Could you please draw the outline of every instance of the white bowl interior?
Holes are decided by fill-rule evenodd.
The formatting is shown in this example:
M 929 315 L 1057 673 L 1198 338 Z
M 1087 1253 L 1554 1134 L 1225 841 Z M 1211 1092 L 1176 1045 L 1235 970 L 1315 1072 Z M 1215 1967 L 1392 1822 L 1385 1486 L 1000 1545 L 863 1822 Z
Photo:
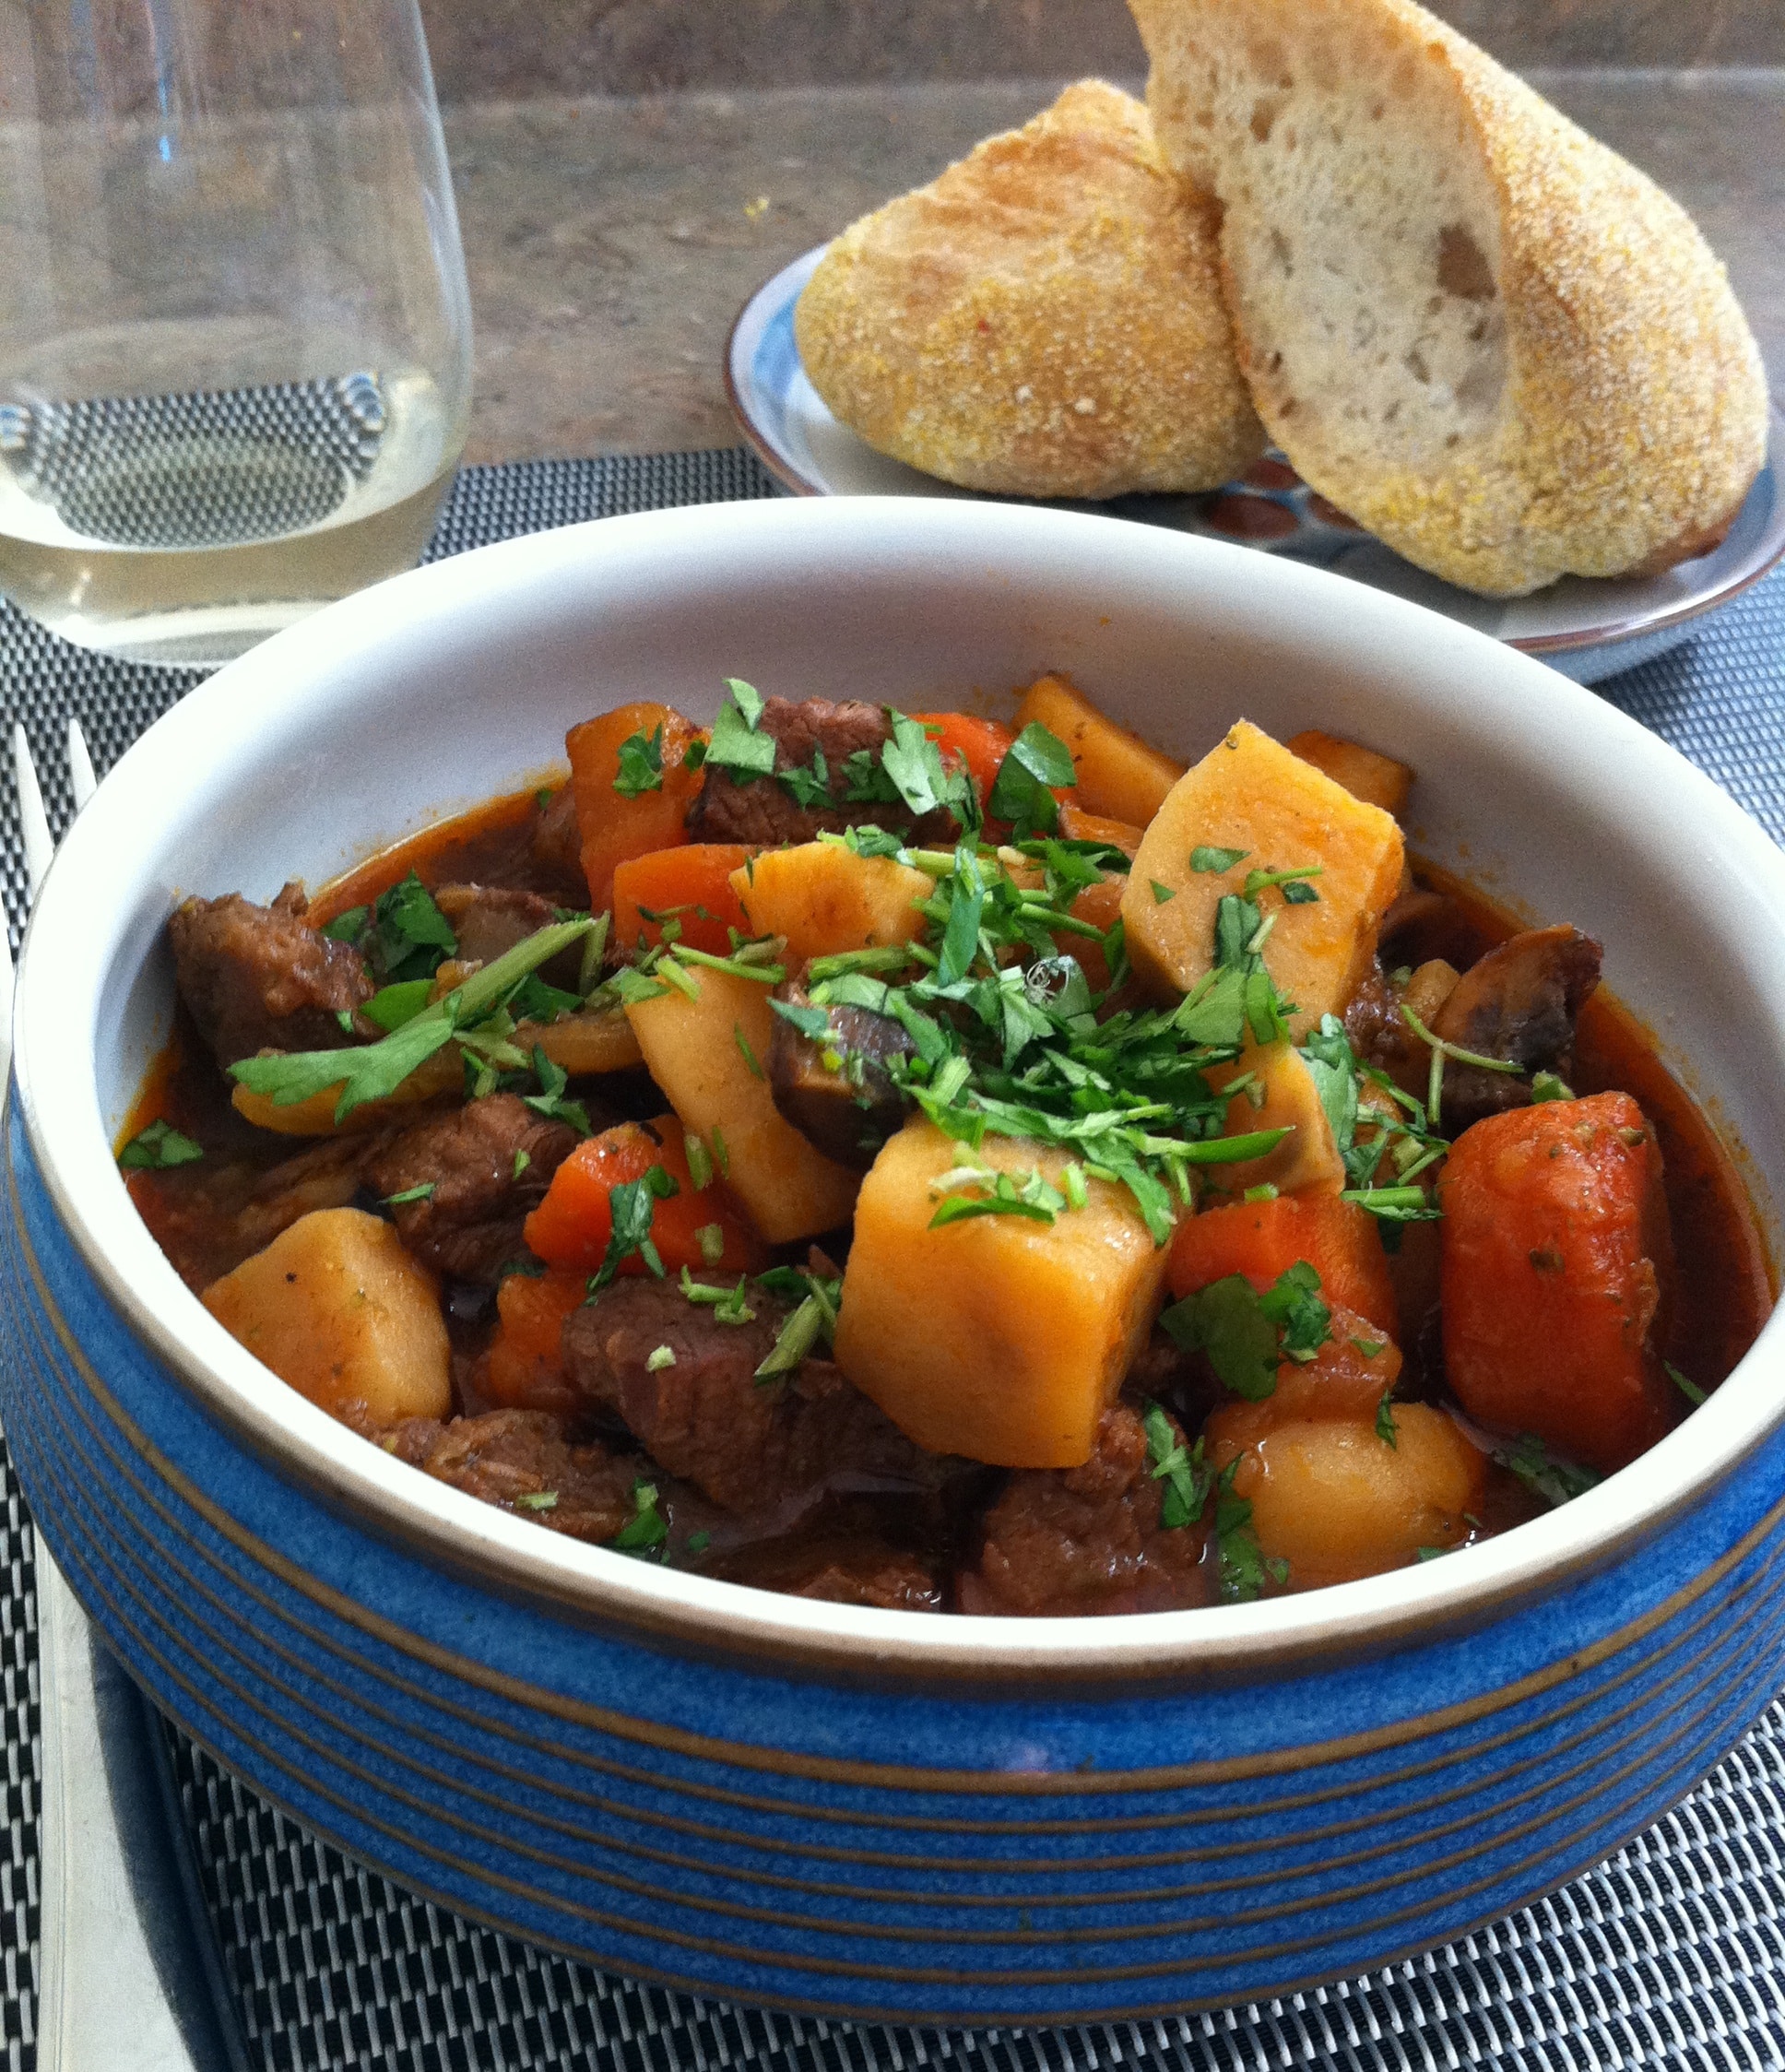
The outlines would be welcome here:
M 111 1146 L 168 1024 L 171 975 L 160 931 L 180 896 L 238 890 L 264 901 L 290 875 L 316 883 L 434 817 L 523 785 L 558 760 L 565 728 L 609 704 L 653 696 L 705 716 L 730 674 L 783 695 L 866 696 L 911 709 L 999 702 L 1043 669 L 1065 670 L 1102 706 L 1176 755 L 1196 758 L 1240 715 L 1281 737 L 1314 724 L 1386 750 L 1415 765 L 1414 847 L 1529 916 L 1576 921 L 1605 941 L 1607 977 L 1736 1146 L 1771 1237 L 1785 1196 L 1785 868 L 1770 842 L 1708 780 L 1615 709 L 1483 635 L 1339 578 L 1214 543 L 1094 518 L 983 504 L 862 499 L 655 513 L 514 541 L 380 586 L 281 634 L 194 693 L 124 758 L 70 835 L 45 884 L 21 966 L 17 1057 L 27 1117 L 53 1188 L 90 1258 L 150 1336 L 231 1416 L 274 1438 L 301 1467 L 354 1498 L 430 1522 L 542 1587 L 797 1640 L 887 1636 L 912 1659 L 1111 1660 L 1167 1648 L 1224 1659 L 1488 1599 L 1566 1555 L 1604 1548 L 1725 1464 L 1771 1420 L 1779 1391 L 1775 1332 L 1713 1402 L 1640 1462 L 1566 1510 L 1451 1562 L 1260 1605 L 1105 1621 L 929 1620 L 809 1604 L 649 1569 L 561 1540 L 405 1471 L 314 1411 L 229 1339 L 177 1280 L 128 1204 Z

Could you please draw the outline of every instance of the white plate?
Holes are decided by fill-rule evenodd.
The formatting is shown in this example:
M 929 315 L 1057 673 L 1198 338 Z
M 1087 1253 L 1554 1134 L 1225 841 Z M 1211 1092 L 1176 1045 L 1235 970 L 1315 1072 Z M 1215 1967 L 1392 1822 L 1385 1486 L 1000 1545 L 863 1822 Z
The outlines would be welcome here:
M 1785 554 L 1785 431 L 1777 411 L 1767 462 L 1723 545 L 1658 577 L 1621 580 L 1562 579 L 1533 596 L 1507 600 L 1480 598 L 1415 568 L 1315 496 L 1279 457 L 1261 462 L 1246 480 L 1207 495 L 1141 495 L 1059 505 L 1171 527 L 1305 560 L 1418 602 L 1536 656 L 1578 681 L 1591 683 L 1650 658 L 1689 638 L 1696 620 L 1746 588 Z M 749 443 L 777 480 L 799 495 L 882 494 L 956 498 L 979 496 L 878 454 L 832 416 L 806 376 L 793 335 L 793 306 L 825 248 L 811 249 L 771 278 L 744 305 L 727 341 L 727 387 Z

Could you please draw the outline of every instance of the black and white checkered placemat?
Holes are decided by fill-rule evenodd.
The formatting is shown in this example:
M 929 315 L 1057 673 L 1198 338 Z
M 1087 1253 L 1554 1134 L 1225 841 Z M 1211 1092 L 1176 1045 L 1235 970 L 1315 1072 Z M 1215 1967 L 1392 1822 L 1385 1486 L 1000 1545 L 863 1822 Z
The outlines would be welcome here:
M 1623 2072 L 1638 2066 L 1726 2072 L 1785 2066 L 1785 1708 L 1777 1704 L 1710 1780 L 1645 1835 L 1554 1898 L 1431 1956 L 1310 1995 L 1177 2020 L 1023 2034 L 869 2029 L 748 2010 L 641 1986 L 538 1951 L 443 1912 L 325 1848 L 168 1729 L 171 1765 L 251 2063 L 273 2072 L 336 2066 L 411 2072 L 504 2072 L 595 2066 L 627 2072 L 1276 2072 L 1328 2065 L 1350 2072 L 1427 2072 L 1478 2066 L 1497 2072 Z M 1690 756 L 1785 841 L 1785 568 L 1723 610 L 1688 645 L 1600 688 Z M 27 1520 L 0 1448 L 0 1717 L 6 1738 L 0 1866 L 0 2069 L 30 2072 L 36 1924 L 36 1656 Z M 530 530 L 623 511 L 774 493 L 767 477 L 740 451 L 475 468 L 460 476 L 431 551 L 439 555 Z M 69 811 L 63 740 L 69 714 L 79 717 L 100 771 L 197 676 L 110 662 L 64 645 L 0 605 L 0 729 L 25 723 L 58 832 Z M 16 936 L 23 907 L 22 858 L 11 786 L 0 787 L 0 882 Z

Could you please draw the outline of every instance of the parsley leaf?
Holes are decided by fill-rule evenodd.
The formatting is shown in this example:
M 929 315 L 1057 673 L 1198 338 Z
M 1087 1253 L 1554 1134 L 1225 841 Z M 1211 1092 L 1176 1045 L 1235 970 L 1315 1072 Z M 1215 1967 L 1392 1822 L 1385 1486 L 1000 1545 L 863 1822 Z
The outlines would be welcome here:
M 592 1134 L 590 1119 L 584 1103 L 563 1098 L 568 1081 L 568 1073 L 550 1059 L 541 1047 L 535 1045 L 532 1055 L 533 1071 L 540 1091 L 538 1095 L 523 1096 L 524 1105 L 544 1118 L 564 1120 L 585 1137 Z
M 204 1158 L 203 1147 L 173 1128 L 166 1119 L 158 1119 L 148 1124 L 122 1148 L 117 1164 L 124 1170 L 165 1170 L 197 1162 Z
M 362 1011 L 367 1017 L 387 1032 L 394 1032 L 427 1006 L 431 989 L 431 979 L 423 977 L 385 986 L 365 1002 Z M 350 1016 L 347 1026 L 352 1026 Z
M 1210 846 L 1198 846 L 1192 849 L 1189 860 L 1191 870 L 1200 874 L 1214 874 L 1223 872 L 1235 867 L 1250 853 L 1246 850 Z
M 1254 1602 L 1261 1593 L 1267 1578 L 1281 1583 L 1288 1580 L 1288 1563 L 1263 1557 L 1251 1523 L 1251 1502 L 1234 1494 L 1233 1484 L 1241 1455 L 1223 1470 L 1216 1482 L 1215 1532 L 1218 1559 L 1218 1592 L 1224 1603 Z
M 1164 904 L 1176 896 L 1175 889 L 1166 885 L 1156 880 L 1150 880 L 1150 885 L 1155 904 Z
M 395 1206 L 431 1200 L 436 1190 L 436 1183 L 432 1181 L 424 1181 L 383 1199 L 386 1206 Z
M 1707 1399 L 1706 1391 L 1689 1379 L 1682 1371 L 1670 1363 L 1662 1362 L 1663 1368 L 1670 1379 L 1687 1402 L 1695 1407 L 1702 1404 Z
M 387 983 L 430 978 L 443 959 L 455 953 L 458 945 L 455 932 L 413 869 L 407 877 L 380 895 L 371 910 L 371 924 L 360 946 L 371 969 Z
M 1261 1401 L 1274 1392 L 1280 1358 L 1278 1328 L 1264 1313 L 1258 1296 L 1245 1276 L 1235 1273 L 1217 1281 L 1164 1311 L 1159 1321 L 1185 1351 L 1204 1351 L 1222 1383 L 1247 1401 Z
M 888 708 L 891 736 L 881 751 L 881 765 L 903 802 L 918 818 L 945 806 L 963 828 L 976 824 L 976 816 L 970 780 L 963 771 L 945 769 L 938 745 L 918 722 Z
M 703 761 L 730 769 L 734 784 L 743 784 L 774 770 L 777 744 L 774 736 L 756 730 L 763 702 L 751 687 L 735 679 L 727 681 L 727 695 L 718 709 Z
M 1298 1261 L 1260 1296 L 1242 1273 L 1218 1280 L 1165 1310 L 1159 1320 L 1182 1349 L 1205 1353 L 1222 1383 L 1247 1401 L 1262 1401 L 1275 1391 L 1277 1369 L 1284 1357 L 1306 1362 L 1330 1340 L 1330 1309 L 1319 1297 L 1320 1277 L 1310 1263 Z
M 665 1271 L 659 1252 L 650 1237 L 656 1201 L 670 1199 L 680 1192 L 680 1183 L 659 1163 L 636 1180 L 620 1183 L 609 1190 L 612 1231 L 600 1266 L 586 1285 L 591 1298 L 614 1280 L 623 1261 L 636 1252 L 655 1277 L 662 1278 Z
M 859 749 L 845 758 L 843 765 L 845 802 L 899 804 L 902 799 L 897 787 L 872 750 Z M 891 848 L 881 846 L 877 840 L 872 847 L 857 845 L 858 854 L 894 854 L 904 846 L 901 838 L 882 829 L 871 833 L 892 844 Z M 855 831 L 866 840 L 870 830 Z
M 1495 1450 L 1494 1458 L 1519 1479 L 1529 1490 L 1555 1508 L 1597 1485 L 1602 1478 L 1596 1471 L 1553 1458 L 1543 1441 L 1534 1434 L 1527 1433 Z
M 1040 722 L 1032 722 L 1023 728 L 999 765 L 987 807 L 994 817 L 1011 822 L 1017 840 L 1055 832 L 1058 823 L 1058 805 L 1053 790 L 1076 785 L 1076 772 L 1069 748 Z
M 771 1009 L 784 1019 L 803 1036 L 814 1041 L 824 1041 L 832 1036 L 830 1018 L 825 1010 L 773 998 L 770 1002 Z
M 818 804 L 828 804 L 831 799 L 829 767 L 822 748 L 815 743 L 810 765 L 798 765 L 779 773 L 778 779 L 801 807 L 809 809 Z
M 1398 1428 L 1393 1414 L 1392 1391 L 1385 1391 L 1378 1403 L 1375 1421 L 1375 1429 L 1377 1437 L 1392 1449 L 1398 1450 Z
M 1204 1509 L 1214 1479 L 1203 1461 L 1203 1441 L 1200 1439 L 1188 1450 L 1160 1404 L 1149 1402 L 1141 1420 L 1147 1439 L 1152 1477 L 1167 1483 L 1161 1498 L 1160 1522 L 1163 1529 L 1179 1529 L 1196 1521 Z
M 369 906 L 362 905 L 345 910 L 322 926 L 319 932 L 329 939 L 351 944 L 356 943 L 365 928 L 371 910 Z
M 660 790 L 662 787 L 664 727 L 661 722 L 649 737 L 642 731 L 636 732 L 621 744 L 618 753 L 618 768 L 612 787 L 621 796 L 633 799 L 647 791 Z
M 656 1485 L 640 1478 L 633 1485 L 634 1515 L 608 1545 L 613 1549 L 638 1558 L 661 1560 L 664 1557 L 660 1551 L 668 1535 L 668 1526 L 658 1508 L 658 1492 Z
M 1313 1358 L 1330 1339 L 1330 1308 L 1319 1298 L 1320 1276 L 1312 1264 L 1303 1260 L 1289 1267 L 1257 1301 L 1264 1316 L 1283 1330 L 1283 1351 L 1286 1356 L 1302 1364 Z

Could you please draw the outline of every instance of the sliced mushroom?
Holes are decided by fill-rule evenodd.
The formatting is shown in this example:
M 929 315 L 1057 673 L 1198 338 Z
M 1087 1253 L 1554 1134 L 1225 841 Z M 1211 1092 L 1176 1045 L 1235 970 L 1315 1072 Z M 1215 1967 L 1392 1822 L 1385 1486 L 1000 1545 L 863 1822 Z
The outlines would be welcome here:
M 1566 1080 L 1571 1072 L 1577 1019 L 1599 982 L 1602 948 L 1597 941 L 1566 924 L 1519 933 L 1491 951 L 1463 973 L 1431 1024 L 1433 1035 L 1478 1055 L 1514 1062 L 1522 1069 L 1519 1076 L 1451 1063 L 1445 1070 L 1443 1119 L 1450 1135 L 1483 1117 L 1530 1103 L 1531 1074 L 1545 1070 Z
M 900 1023 L 862 1007 L 838 1005 L 829 1008 L 826 1038 L 808 1036 L 782 1014 L 775 1015 L 768 1063 L 770 1086 L 777 1111 L 828 1157 L 853 1169 L 867 1171 L 885 1140 L 900 1128 L 904 1119 L 904 1101 L 885 1066 L 888 1060 L 910 1052 L 911 1040 Z M 774 998 L 797 1008 L 810 1008 L 810 999 L 796 982 L 779 987 Z

